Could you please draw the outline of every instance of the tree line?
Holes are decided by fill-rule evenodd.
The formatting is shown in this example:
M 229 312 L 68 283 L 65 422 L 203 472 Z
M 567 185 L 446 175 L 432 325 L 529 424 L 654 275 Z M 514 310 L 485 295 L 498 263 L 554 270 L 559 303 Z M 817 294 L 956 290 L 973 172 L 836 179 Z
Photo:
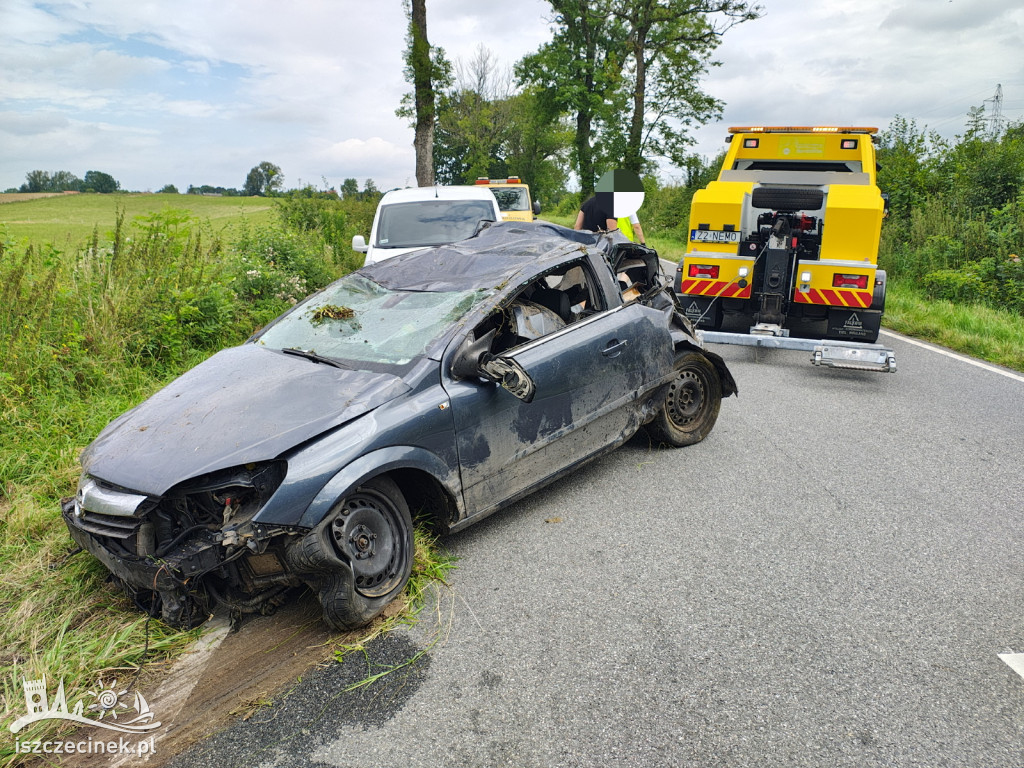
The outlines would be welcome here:
M 83 179 L 68 171 L 49 172 L 36 169 L 26 174 L 26 181 L 18 188 L 11 188 L 6 192 L 35 193 L 88 192 L 99 193 L 111 193 L 123 191 L 120 183 L 112 175 L 98 171 L 87 171 Z M 284 194 L 284 175 L 279 166 L 268 161 L 263 161 L 250 170 L 241 189 L 204 184 L 187 186 L 186 194 L 195 195 L 239 196 L 278 196 Z M 345 178 L 338 191 L 329 188 L 325 179 L 323 192 L 329 196 L 362 201 L 375 200 L 382 194 L 372 179 L 366 179 L 361 190 L 355 178 Z M 174 184 L 168 184 L 157 191 L 164 194 L 181 194 Z M 310 191 L 316 191 L 310 184 L 296 191 L 301 195 L 309 196 Z
M 453 66 L 441 48 L 429 45 L 425 0 L 406 0 L 409 23 L 406 56 L 406 79 L 414 86 L 396 112 L 414 126 L 418 185 L 468 183 L 481 176 L 500 177 L 512 173 L 528 180 L 540 197 L 563 191 L 570 173 L 578 179 L 583 197 L 592 193 L 598 172 L 619 166 L 640 174 L 653 171 L 661 159 L 681 168 L 692 162 L 690 129 L 721 115 L 722 103 L 701 89 L 700 80 L 714 62 L 710 58 L 726 32 L 736 25 L 760 17 L 761 7 L 745 0 L 551 0 L 553 38 L 506 71 L 501 69 L 490 52 L 480 47 L 471 61 Z
M 964 133 L 949 140 L 898 115 L 879 136 L 879 187 L 890 196 L 891 212 L 884 226 L 880 260 L 891 275 L 917 285 L 931 297 L 961 303 L 979 303 L 1024 315 L 1024 124 L 1018 123 L 1004 127 L 993 125 L 979 106 L 970 111 Z
M 23 193 L 42 193 L 81 192 L 112 193 L 120 190 L 120 183 L 111 175 L 104 172 L 92 170 L 86 172 L 83 179 L 68 171 L 49 172 L 41 170 L 34 170 L 27 173 L 25 183 L 15 191 Z

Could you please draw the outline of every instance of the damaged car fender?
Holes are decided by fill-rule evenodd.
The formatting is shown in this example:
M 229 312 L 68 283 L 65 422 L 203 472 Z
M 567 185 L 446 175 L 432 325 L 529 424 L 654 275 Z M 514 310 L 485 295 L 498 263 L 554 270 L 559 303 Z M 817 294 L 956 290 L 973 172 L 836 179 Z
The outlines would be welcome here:
M 298 526 L 312 528 L 320 524 L 339 500 L 344 498 L 368 479 L 397 469 L 406 470 L 411 469 L 421 471 L 436 480 L 455 504 L 461 516 L 462 508 L 461 487 L 458 472 L 449 466 L 437 456 L 422 448 L 414 446 L 390 446 L 365 455 L 347 465 L 327 482 L 305 510 L 298 522 Z
M 698 353 L 708 359 L 717 371 L 721 381 L 722 398 L 734 395 L 738 395 L 738 387 L 723 358 L 719 355 L 695 343 L 693 337 L 683 331 L 672 330 L 672 339 L 677 353 L 688 350 Z

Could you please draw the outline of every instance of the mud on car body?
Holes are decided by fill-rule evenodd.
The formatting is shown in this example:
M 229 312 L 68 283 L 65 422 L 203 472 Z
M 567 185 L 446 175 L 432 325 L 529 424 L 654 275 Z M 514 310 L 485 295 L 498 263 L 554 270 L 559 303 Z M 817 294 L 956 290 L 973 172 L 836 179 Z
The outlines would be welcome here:
M 174 625 L 196 626 L 219 604 L 241 613 L 272 606 L 288 588 L 306 584 L 320 597 L 326 622 L 337 628 L 354 628 L 372 619 L 404 588 L 413 563 L 413 514 L 442 533 L 461 529 L 626 441 L 644 425 L 658 442 L 682 446 L 703 440 L 716 422 L 722 398 L 737 391 L 723 360 L 704 349 L 676 302 L 654 252 L 616 236 L 577 232 L 546 223 L 494 224 L 469 241 L 395 257 L 347 276 L 299 304 L 240 346 L 221 351 L 110 424 L 82 454 L 83 473 L 76 496 L 61 503 L 71 537 L 101 560 L 137 603 Z

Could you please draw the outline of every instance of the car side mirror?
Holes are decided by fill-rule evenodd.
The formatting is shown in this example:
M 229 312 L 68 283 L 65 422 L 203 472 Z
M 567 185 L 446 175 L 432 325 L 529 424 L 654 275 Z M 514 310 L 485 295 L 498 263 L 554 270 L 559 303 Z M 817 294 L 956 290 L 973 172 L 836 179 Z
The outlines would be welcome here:
M 365 238 L 361 235 L 355 235 L 352 239 L 352 247 L 354 251 L 365 253 L 368 251 L 368 247 L 366 243 Z
M 532 379 L 517 361 L 511 358 L 491 356 L 486 352 L 480 368 L 486 377 L 498 382 L 501 386 L 523 402 L 528 403 L 533 401 L 535 394 L 535 385 Z
M 482 371 L 481 362 L 483 355 L 489 353 L 497 329 L 493 329 L 478 339 L 471 335 L 466 337 L 456 353 L 451 366 L 451 374 L 453 378 L 460 379 L 485 377 L 490 378 Z
M 497 329 L 493 329 L 478 339 L 471 335 L 464 340 L 455 354 L 451 367 L 451 375 L 457 379 L 482 378 L 498 383 L 514 396 L 526 403 L 532 402 L 535 394 L 535 386 L 533 381 L 520 364 L 511 358 L 494 356 L 489 352 Z
M 532 211 L 534 215 L 539 215 L 541 212 L 541 204 L 539 200 L 534 200 L 532 204 Z

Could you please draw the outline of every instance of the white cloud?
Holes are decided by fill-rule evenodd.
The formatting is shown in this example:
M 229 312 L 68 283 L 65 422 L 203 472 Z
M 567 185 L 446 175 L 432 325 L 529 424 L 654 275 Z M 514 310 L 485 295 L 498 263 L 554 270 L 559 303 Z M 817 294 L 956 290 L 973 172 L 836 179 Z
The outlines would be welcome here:
M 881 0 L 862 0 L 853 7 L 842 0 L 820 0 L 811 6 L 797 0 L 764 0 L 767 10 L 763 18 L 736 28 L 727 35 L 717 54 L 723 66 L 712 71 L 706 89 L 726 102 L 723 120 L 698 132 L 700 152 L 711 156 L 724 147 L 725 127 L 736 124 L 804 124 L 841 123 L 885 127 L 898 114 L 938 128 L 950 136 L 963 128 L 968 109 L 993 95 L 997 83 L 1015 82 L 1018 93 L 1024 90 L 1024 70 L 1019 52 L 1024 41 L 1024 11 L 1017 2 L 1005 0 L 906 1 L 895 4 Z
M 42 111 L 27 113 L 12 111 L 0 112 L 0 132 L 18 136 L 38 136 L 54 132 L 67 127 L 69 122 L 66 116 L 58 112 L 48 111 Z
M 398 1 L 363 3 L 314 0 L 283 4 L 276 0 L 163 0 L 0 0 L 4 5 L 0 36 L 0 132 L 25 144 L 5 144 L 0 160 L 0 188 L 20 184 L 30 166 L 84 173 L 85 165 L 112 173 L 127 188 L 158 188 L 166 183 L 241 186 L 248 168 L 265 159 L 281 166 L 289 181 L 372 177 L 382 189 L 406 185 L 413 177 L 412 129 L 393 112 L 410 87 L 402 77 L 407 22 Z M 964 114 L 1004 83 L 1007 115 L 1020 118 L 1024 85 L 1024 11 L 1017 0 L 861 0 L 854 6 L 847 0 L 763 0 L 765 17 L 727 32 L 704 89 L 727 103 L 722 122 L 696 132 L 699 152 L 716 154 L 728 124 L 838 122 L 886 126 L 896 113 L 953 132 L 962 129 Z M 452 61 L 469 59 L 481 43 L 495 55 L 499 66 L 508 67 L 549 39 L 551 9 L 544 0 L 495 3 L 472 0 L 432 0 L 428 4 L 428 33 Z
M 326 169 L 334 175 L 359 179 L 374 178 L 378 186 L 383 189 L 399 186 L 415 185 L 415 174 L 409 171 L 414 168 L 415 159 L 411 141 L 403 146 L 377 136 L 366 139 L 350 138 L 331 144 L 318 153 Z

